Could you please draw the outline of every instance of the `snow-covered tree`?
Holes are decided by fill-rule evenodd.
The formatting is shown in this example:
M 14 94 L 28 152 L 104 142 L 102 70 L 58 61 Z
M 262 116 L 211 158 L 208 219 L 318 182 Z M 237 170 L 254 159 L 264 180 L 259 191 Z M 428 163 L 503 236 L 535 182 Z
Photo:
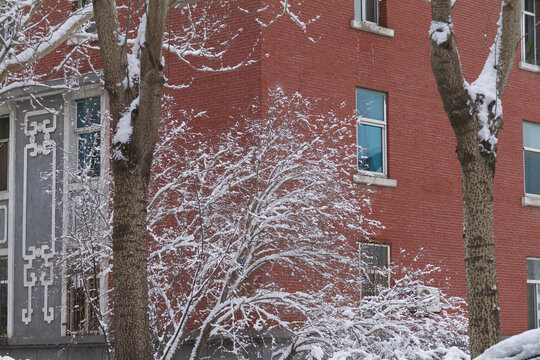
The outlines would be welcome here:
M 346 353 L 357 357 L 369 353 L 372 359 L 392 358 L 388 354 L 413 359 L 412 354 L 424 354 L 466 344 L 466 322 L 456 299 L 443 299 L 442 314 L 433 314 L 426 311 L 428 300 L 417 297 L 418 286 L 425 283 L 436 268 L 396 272 L 392 287 L 378 289 L 376 296 L 360 299 L 361 284 L 370 278 L 360 276 L 367 266 L 360 257 L 359 242 L 367 240 L 379 223 L 370 219 L 369 193 L 361 191 L 349 180 L 354 162 L 352 119 L 341 120 L 332 113 L 314 115 L 315 105 L 298 94 L 289 97 L 280 88 L 271 94 L 267 113 L 260 119 L 245 118 L 230 131 L 217 138 L 194 134 L 177 124 L 169 123 L 171 129 L 158 145 L 155 162 L 154 194 L 150 201 L 149 217 L 152 239 L 150 258 L 150 289 L 157 359 L 173 359 L 179 347 L 187 342 L 189 332 L 196 333 L 190 359 L 200 359 L 207 346 L 218 339 L 222 345 L 219 350 L 233 352 L 237 358 L 247 358 L 254 342 L 260 338 L 246 335 L 250 329 L 269 339 L 264 345 L 275 350 L 274 358 L 291 359 L 295 354 L 328 356 Z M 184 149 L 172 146 L 179 137 L 192 146 Z
M 520 27 L 521 0 L 502 0 L 497 32 L 482 72 L 474 82 L 468 83 L 464 77 L 457 48 L 452 17 L 452 7 L 459 2 L 448 0 L 431 0 L 432 20 L 430 32 L 432 68 L 444 106 L 457 140 L 456 152 L 462 169 L 463 211 L 463 235 L 465 251 L 471 346 L 471 356 L 478 356 L 486 349 L 500 340 L 499 308 L 495 262 L 493 204 L 493 187 L 498 137 L 503 124 L 502 99 L 513 63 L 519 41 Z
M 108 93 L 110 118 L 116 130 L 113 138 L 112 167 L 114 178 L 113 252 L 114 256 L 113 276 L 115 283 L 114 313 L 115 317 L 115 358 L 120 359 L 147 359 L 151 357 L 152 349 L 147 308 L 148 302 L 147 259 L 148 252 L 147 237 L 147 210 L 151 169 L 160 121 L 163 91 L 165 81 L 163 55 L 166 19 L 171 9 L 199 2 L 198 0 L 150 0 L 131 3 L 127 7 L 118 5 L 117 1 L 92 0 L 101 54 L 105 89 Z M 276 16 L 289 16 L 296 22 L 302 24 L 297 17 L 292 15 L 288 1 L 270 1 L 280 10 Z M 127 10 L 127 21 L 120 22 L 118 12 Z M 185 29 L 191 30 L 192 19 L 188 16 Z M 198 49 L 194 53 L 206 55 Z M 183 46 L 176 44 L 177 49 Z

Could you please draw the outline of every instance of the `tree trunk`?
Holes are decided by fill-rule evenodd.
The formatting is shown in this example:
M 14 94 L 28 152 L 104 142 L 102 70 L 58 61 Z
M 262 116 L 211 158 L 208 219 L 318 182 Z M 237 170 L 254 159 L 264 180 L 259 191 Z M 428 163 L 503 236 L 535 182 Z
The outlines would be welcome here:
M 517 0 L 503 0 L 501 16 L 497 35 L 479 78 L 479 85 L 469 85 L 464 78 L 453 30 L 451 0 L 431 0 L 432 22 L 430 33 L 432 68 L 445 111 L 449 119 L 457 140 L 456 149 L 462 172 L 463 212 L 463 234 L 469 310 L 469 328 L 471 357 L 475 358 L 500 340 L 499 309 L 495 260 L 493 203 L 493 188 L 497 147 L 497 137 L 503 123 L 501 101 L 514 60 L 520 33 L 521 2 Z M 496 77 L 492 76 L 495 69 Z
M 148 310 L 148 283 L 147 256 L 148 252 L 147 231 L 147 211 L 148 191 L 153 154 L 158 132 L 161 113 L 161 101 L 164 82 L 162 59 L 163 36 L 166 16 L 169 9 L 169 0 L 150 0 L 146 9 L 146 26 L 142 37 L 145 41 L 138 50 L 137 57 L 140 61 L 140 69 L 129 69 L 125 46 L 119 39 L 120 29 L 114 0 L 94 0 L 94 10 L 103 64 L 106 91 L 109 95 L 110 115 L 115 126 L 123 116 L 131 117 L 132 132 L 128 139 L 118 140 L 113 144 L 114 205 L 113 232 L 114 323 L 115 335 L 115 359 L 153 359 Z M 138 70 L 141 74 L 137 79 L 132 77 Z
M 458 141 L 457 152 L 461 166 L 462 174 L 463 209 L 463 234 L 465 258 L 469 315 L 469 331 L 471 342 L 471 356 L 475 357 L 479 355 L 487 348 L 500 341 L 499 307 L 497 289 L 497 279 L 495 261 L 494 232 L 493 203 L 493 183 L 495 171 L 495 154 L 481 152 L 478 143 L 479 122 L 474 115 L 468 122 L 464 129 L 457 128 L 456 133 Z

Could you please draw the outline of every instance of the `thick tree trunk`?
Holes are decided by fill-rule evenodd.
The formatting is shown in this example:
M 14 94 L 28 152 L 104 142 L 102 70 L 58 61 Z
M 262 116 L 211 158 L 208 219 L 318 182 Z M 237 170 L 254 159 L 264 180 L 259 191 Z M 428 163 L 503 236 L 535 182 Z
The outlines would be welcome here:
M 479 122 L 474 115 L 465 128 L 456 128 L 456 134 L 458 141 L 457 152 L 462 172 L 463 210 L 463 232 L 469 313 L 469 328 L 471 352 L 472 357 L 478 356 L 487 348 L 500 341 L 499 307 L 497 289 L 497 279 L 495 261 L 494 232 L 493 205 L 493 185 L 495 170 L 495 153 L 481 152 L 478 143 Z
M 469 310 L 469 326 L 471 357 L 475 358 L 485 350 L 500 340 L 499 308 L 495 259 L 493 203 L 493 187 L 497 146 L 497 137 L 502 125 L 501 101 L 514 60 L 519 38 L 521 2 L 517 0 L 503 0 L 498 33 L 480 77 L 480 85 L 469 85 L 464 78 L 453 31 L 451 0 L 432 0 L 431 51 L 432 68 L 446 113 L 456 136 L 457 144 L 456 149 L 462 172 L 463 210 L 463 234 Z
M 124 165 L 115 161 L 114 168 L 114 178 L 115 182 L 114 201 L 113 238 L 115 298 L 114 307 L 115 359 L 152 359 L 152 352 L 150 338 L 148 312 L 147 253 L 146 226 L 146 209 L 148 189 L 148 177 L 143 176 L 137 169 L 133 172 Z
M 161 102 L 164 80 L 162 65 L 162 49 L 165 20 L 169 5 L 169 0 L 150 0 L 146 9 L 147 19 L 143 37 L 145 41 L 140 48 L 137 56 L 140 61 L 140 69 L 129 69 L 125 46 L 120 39 L 120 29 L 114 0 L 94 0 L 94 10 L 102 58 L 106 89 L 109 95 L 110 115 L 115 126 L 127 111 L 131 120 L 132 133 L 128 139 L 118 140 L 113 146 L 114 204 L 113 231 L 113 253 L 115 358 L 119 360 L 130 359 L 153 359 L 148 310 L 148 283 L 147 256 L 148 252 L 147 231 L 147 201 L 151 167 L 161 113 Z M 133 79 L 132 74 L 140 73 L 139 79 Z

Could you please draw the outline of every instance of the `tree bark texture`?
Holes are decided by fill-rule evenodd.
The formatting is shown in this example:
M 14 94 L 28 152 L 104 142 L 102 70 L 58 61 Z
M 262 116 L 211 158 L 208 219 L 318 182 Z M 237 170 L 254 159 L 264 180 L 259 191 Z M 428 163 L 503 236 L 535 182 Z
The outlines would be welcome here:
M 114 303 L 115 358 L 120 360 L 127 359 L 153 359 L 148 311 L 147 226 L 147 207 L 150 173 L 161 114 L 161 101 L 164 82 L 162 59 L 162 50 L 165 20 L 169 5 L 168 0 L 149 0 L 146 10 L 147 18 L 144 40 L 138 55 L 140 62 L 140 77 L 131 83 L 127 81 L 129 71 L 125 45 L 119 40 L 120 28 L 114 0 L 94 0 L 94 10 L 103 64 L 105 87 L 109 97 L 110 115 L 115 126 L 119 120 L 131 107 L 131 123 L 133 131 L 129 141 L 125 143 L 114 144 L 112 165 L 114 178 L 113 258 Z M 133 103 L 138 97 L 138 105 L 132 108 Z
M 483 128 L 479 118 L 479 113 L 484 101 L 482 94 L 473 98 L 467 88 L 463 74 L 454 34 L 451 30 L 446 42 L 431 40 L 431 54 L 432 68 L 445 111 L 449 119 L 457 140 L 456 149 L 462 172 L 463 212 L 463 233 L 469 313 L 469 328 L 471 357 L 475 358 L 500 340 L 499 308 L 495 259 L 493 200 L 493 188 L 497 147 L 486 145 L 479 137 L 479 131 Z M 499 53 L 492 65 L 486 61 L 486 66 L 492 66 L 497 72 L 496 87 L 498 100 L 502 98 L 514 59 L 519 39 L 521 2 L 517 0 L 504 0 L 502 8 L 501 31 L 495 41 L 500 41 L 500 47 L 496 48 Z M 449 24 L 448 28 L 453 29 L 451 0 L 432 0 L 432 21 L 441 24 Z M 502 126 L 502 112 L 496 112 L 496 101 L 489 106 L 490 134 L 496 137 Z

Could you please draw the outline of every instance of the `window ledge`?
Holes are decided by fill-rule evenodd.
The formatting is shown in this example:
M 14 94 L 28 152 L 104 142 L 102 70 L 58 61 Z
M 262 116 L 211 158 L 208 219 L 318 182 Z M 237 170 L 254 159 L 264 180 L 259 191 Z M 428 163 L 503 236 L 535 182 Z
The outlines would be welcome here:
M 519 64 L 519 68 L 523 70 L 529 71 L 537 73 L 540 73 L 540 66 L 538 65 L 531 64 L 523 61 L 520 61 Z
M 381 177 L 367 175 L 359 174 L 354 174 L 353 177 L 353 181 L 356 183 L 360 183 L 364 184 L 381 186 L 386 187 L 392 187 L 392 188 L 397 186 L 397 181 L 398 180 Z
M 358 30 L 365 31 L 369 32 L 388 37 L 394 37 L 394 30 L 376 25 L 377 24 L 365 22 L 357 20 L 351 20 L 351 27 Z
M 526 195 L 523 197 L 522 198 L 522 205 L 525 206 L 540 207 L 540 196 Z

